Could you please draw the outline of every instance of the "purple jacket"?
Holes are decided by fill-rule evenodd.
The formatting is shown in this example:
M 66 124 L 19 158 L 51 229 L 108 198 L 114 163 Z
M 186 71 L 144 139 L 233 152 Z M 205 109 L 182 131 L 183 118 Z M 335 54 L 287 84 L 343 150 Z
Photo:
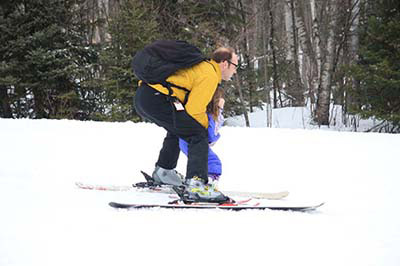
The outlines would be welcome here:
M 220 134 L 218 132 L 223 123 L 224 119 L 221 111 L 216 124 L 212 116 L 213 115 L 207 114 L 209 123 L 208 128 L 208 138 L 209 144 L 213 144 L 220 138 Z M 213 152 L 211 148 L 209 148 L 208 157 L 208 174 L 209 176 L 214 175 L 218 175 L 218 176 L 222 174 L 222 167 L 221 162 L 218 156 Z M 179 139 L 179 144 L 181 151 L 187 155 L 188 153 L 188 143 L 181 139 Z

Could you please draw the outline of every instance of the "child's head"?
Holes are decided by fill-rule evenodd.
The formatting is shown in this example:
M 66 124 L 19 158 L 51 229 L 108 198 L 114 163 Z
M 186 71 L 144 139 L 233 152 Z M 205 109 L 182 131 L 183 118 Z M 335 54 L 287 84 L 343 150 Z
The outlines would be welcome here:
M 220 87 L 218 86 L 210 102 L 207 107 L 207 113 L 209 113 L 213 116 L 214 120 L 217 120 L 220 112 L 220 99 L 223 99 L 224 97 L 224 90 Z

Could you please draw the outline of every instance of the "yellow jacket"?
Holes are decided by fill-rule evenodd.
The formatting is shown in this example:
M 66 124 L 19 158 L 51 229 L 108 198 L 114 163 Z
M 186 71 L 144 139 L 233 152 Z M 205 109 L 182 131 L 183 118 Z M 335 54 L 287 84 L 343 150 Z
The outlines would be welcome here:
M 221 81 L 221 71 L 219 65 L 213 60 L 208 61 L 204 61 L 189 68 L 179 70 L 168 78 L 167 81 L 178 86 L 185 88 L 190 91 L 187 103 L 185 104 L 185 111 L 206 128 L 208 128 L 208 118 L 206 112 L 206 108 L 210 101 L 218 85 Z M 176 97 L 183 103 L 187 92 L 177 88 L 172 87 L 173 92 L 172 96 Z M 160 84 L 148 84 L 152 87 L 162 93 L 168 95 L 168 89 Z

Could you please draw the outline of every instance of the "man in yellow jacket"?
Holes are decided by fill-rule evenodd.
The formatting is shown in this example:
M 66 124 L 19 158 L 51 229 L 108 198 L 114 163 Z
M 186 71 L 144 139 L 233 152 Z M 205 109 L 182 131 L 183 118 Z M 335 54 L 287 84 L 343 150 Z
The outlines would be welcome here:
M 214 52 L 211 60 L 205 60 L 191 67 L 179 70 L 167 78 L 167 82 L 184 88 L 190 92 L 172 86 L 172 96 L 167 88 L 160 84 L 151 84 L 141 83 L 136 93 L 135 100 L 135 106 L 137 113 L 167 130 L 167 135 L 164 140 L 155 169 L 152 176 L 157 183 L 184 187 L 184 193 L 188 200 L 208 202 L 222 202 L 228 199 L 220 192 L 207 185 L 208 181 L 208 136 L 207 132 L 208 120 L 206 109 L 217 87 L 222 80 L 230 80 L 235 73 L 238 63 L 238 57 L 232 48 L 221 47 Z M 188 142 L 188 157 L 186 178 L 184 181 L 175 170 L 180 152 L 179 145 L 179 137 Z

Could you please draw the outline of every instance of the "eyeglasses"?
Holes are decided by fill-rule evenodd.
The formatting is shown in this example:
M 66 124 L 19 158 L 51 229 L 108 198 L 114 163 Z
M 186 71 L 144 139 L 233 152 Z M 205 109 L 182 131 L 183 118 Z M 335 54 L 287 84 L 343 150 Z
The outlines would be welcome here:
M 240 65 L 236 64 L 229 60 L 225 60 L 230 64 L 231 64 L 235 66 L 235 68 L 238 68 L 239 66 Z

